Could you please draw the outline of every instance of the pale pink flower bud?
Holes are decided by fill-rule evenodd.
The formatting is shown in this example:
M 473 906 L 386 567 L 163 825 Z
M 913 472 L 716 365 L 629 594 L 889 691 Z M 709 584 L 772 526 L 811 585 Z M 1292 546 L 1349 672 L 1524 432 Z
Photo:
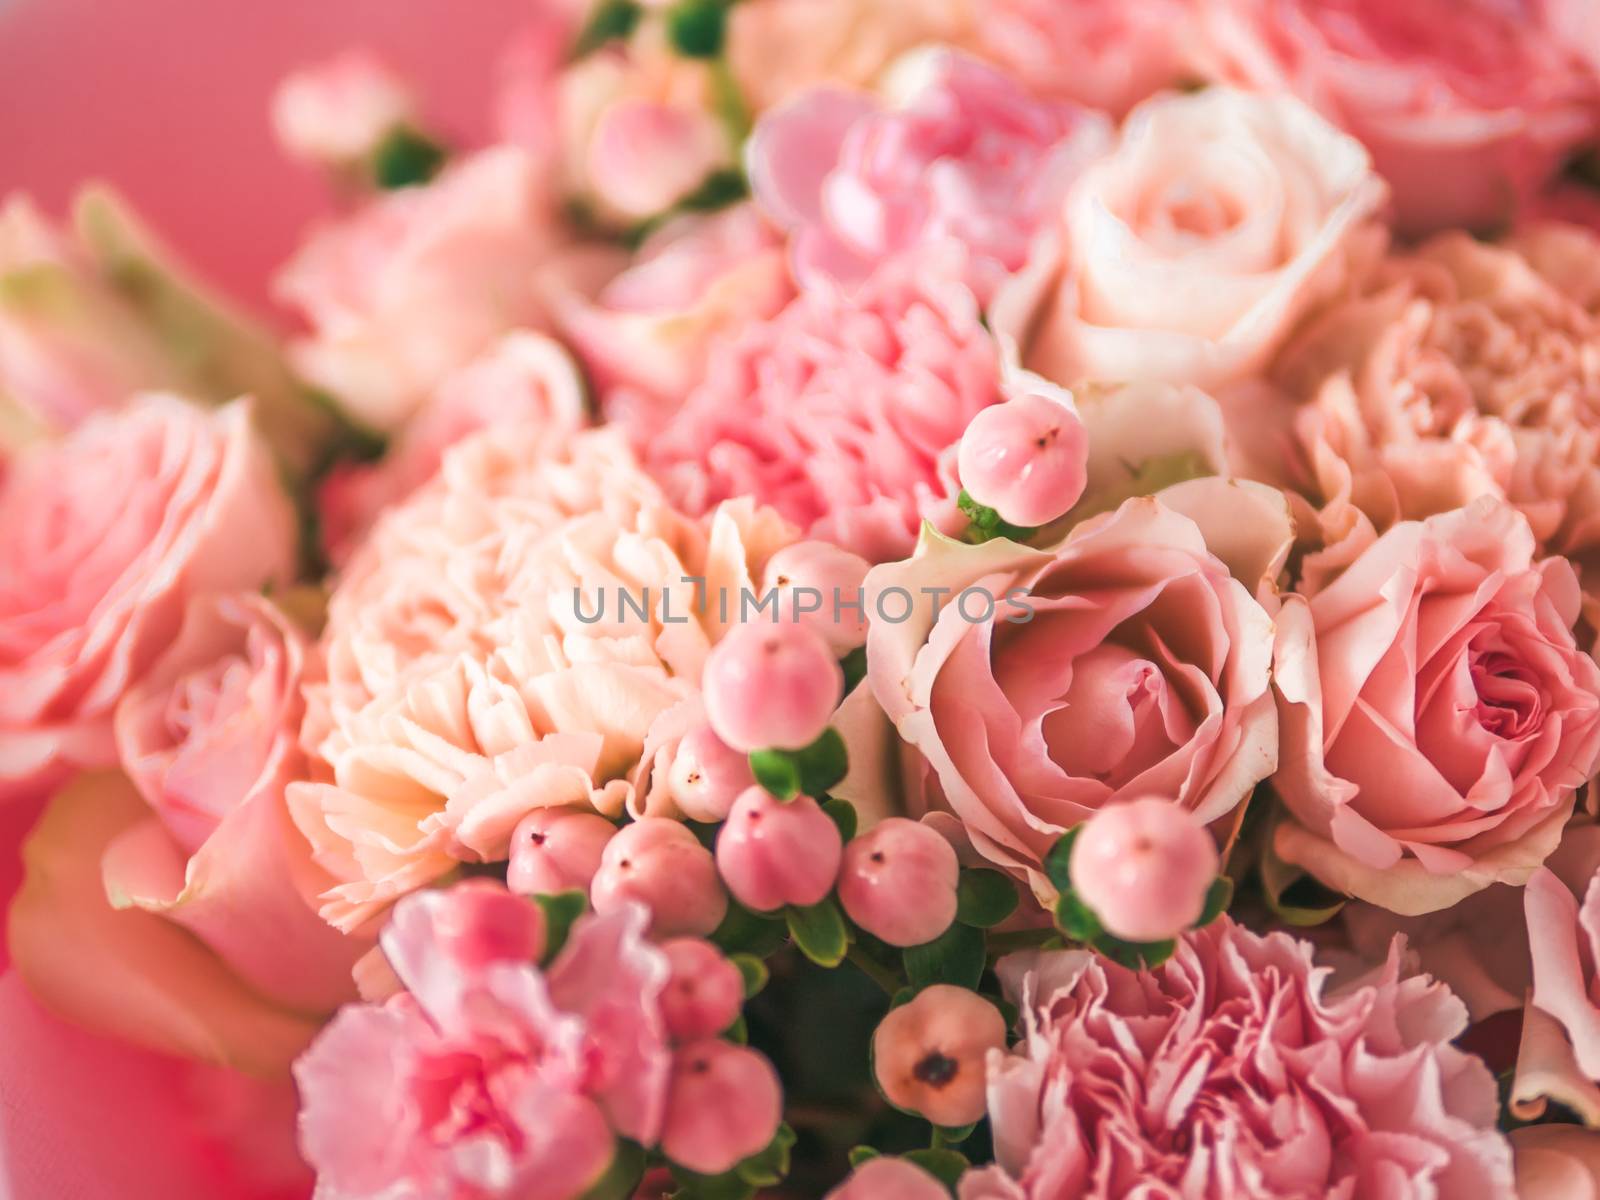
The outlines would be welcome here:
M 903 1159 L 888 1157 L 870 1159 L 854 1171 L 843 1185 L 827 1194 L 826 1200 L 948 1200 L 949 1194 L 942 1184 L 927 1172 Z
M 937 984 L 925 988 L 910 1002 L 892 1010 L 880 1023 L 873 1037 L 873 1064 L 878 1084 L 891 1103 L 943 1127 L 958 1127 L 978 1120 L 985 1112 L 987 1054 L 1005 1046 L 1005 1022 L 997 1006 L 973 992 L 953 985 Z
M 739 794 L 754 783 L 746 754 L 732 749 L 719 739 L 709 726 L 702 726 L 683 736 L 676 750 L 668 774 L 668 787 L 673 800 L 684 816 L 693 821 L 716 822 L 725 818 Z
M 388 68 L 368 53 L 354 50 L 288 76 L 279 86 L 272 99 L 271 116 L 274 133 L 285 152 L 296 158 L 323 165 L 340 166 L 356 162 L 367 156 L 389 131 L 411 119 L 413 102 L 404 87 Z
M 1094 814 L 1082 828 L 1072 847 L 1068 869 L 1075 894 L 1094 911 L 1104 929 L 1117 937 L 1136 942 L 1154 942 L 1173 937 L 1192 926 L 1202 914 L 1208 892 L 1219 870 L 1217 846 L 1203 825 L 1188 811 L 1165 799 L 1148 798 L 1110 805 Z
M 739 1016 L 744 998 L 744 981 L 741 971 L 712 944 L 699 938 L 679 938 L 662 945 L 671 969 L 671 975 L 661 997 L 661 1008 L 668 1030 L 675 1040 L 685 1041 L 714 1037 L 728 1029 Z
M 856 924 L 889 944 L 902 947 L 923 944 L 941 935 L 956 918 L 959 861 L 950 843 L 932 828 L 907 818 L 891 817 L 850 842 L 845 848 L 837 892 L 846 912 Z
M 807 624 L 821 634 L 835 655 L 843 655 L 864 644 L 866 637 L 866 609 L 862 599 L 862 585 L 870 564 L 860 556 L 826 541 L 807 541 L 788 546 L 773 556 L 765 567 L 763 593 L 777 592 L 779 618 Z
M 702 684 L 707 715 L 717 736 L 733 749 L 746 752 L 767 748 L 797 750 L 807 746 L 823 733 L 843 690 L 843 674 L 825 639 L 807 626 L 784 622 L 775 624 L 751 623 L 735 626 L 711 651 L 705 663 Z
M 704 1174 L 719 1174 L 766 1147 L 775 1135 L 781 1119 L 781 1087 L 777 1073 L 765 1057 L 747 1047 L 708 1038 L 679 1048 L 674 1054 L 665 1121 L 660 1142 L 663 1153 L 676 1164 Z
M 589 890 L 594 911 L 604 914 L 621 908 L 631 900 L 644 904 L 652 913 L 651 935 L 657 938 L 706 935 L 716 929 L 726 914 L 727 900 L 712 857 L 689 829 L 673 819 L 646 817 L 622 828 L 607 844 Z
M 588 152 L 589 183 L 599 199 L 626 216 L 640 218 L 664 212 L 697 187 L 709 173 L 729 159 L 728 139 L 714 113 L 640 99 L 623 99 L 611 105 L 598 120 Z
M 729 889 L 740 902 L 755 911 L 768 912 L 790 905 L 805 907 L 819 903 L 828 895 L 838 874 L 843 846 L 837 826 L 813 799 L 804 795 L 783 803 L 759 786 L 750 788 L 737 799 L 716 841 L 716 865 Z
M 958 451 L 958 476 L 963 487 L 974 500 L 997 511 L 1003 520 L 1018 526 L 1033 527 L 1048 524 L 1069 510 L 1082 493 L 1086 482 L 1086 435 L 1077 414 L 1061 401 L 1039 394 L 1026 394 L 979 411 L 967 426 Z
M 525 895 L 548 894 L 574 889 L 586 892 L 600 865 L 605 847 L 617 831 L 612 823 L 595 813 L 560 807 L 535 810 L 521 821 L 512 834 L 506 885 L 513 891 Z
M 436 908 L 434 931 L 440 947 L 458 965 L 470 972 L 500 961 L 533 962 L 543 957 L 547 933 L 543 911 L 535 904 L 514 894 L 490 879 L 469 879 L 450 890 L 446 902 Z

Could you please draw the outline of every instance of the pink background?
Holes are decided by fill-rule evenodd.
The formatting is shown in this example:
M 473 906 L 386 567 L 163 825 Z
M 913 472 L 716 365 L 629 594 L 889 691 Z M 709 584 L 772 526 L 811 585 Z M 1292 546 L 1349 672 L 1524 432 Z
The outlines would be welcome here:
M 265 281 L 325 194 L 315 174 L 282 159 L 271 140 L 266 114 L 270 90 L 290 67 L 357 45 L 370 46 L 413 83 L 435 128 L 465 140 L 483 135 L 497 52 L 509 33 L 536 19 L 541 0 L 0 0 L 0 194 L 22 187 L 58 213 L 80 181 L 105 178 L 123 189 L 158 230 L 208 276 L 258 305 L 265 304 Z

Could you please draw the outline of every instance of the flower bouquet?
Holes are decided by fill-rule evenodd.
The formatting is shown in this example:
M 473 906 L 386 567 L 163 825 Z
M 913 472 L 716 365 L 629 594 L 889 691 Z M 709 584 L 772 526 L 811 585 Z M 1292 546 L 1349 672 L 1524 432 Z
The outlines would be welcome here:
M 1578 1197 L 1600 1190 L 1600 205 L 1600 13 L 1584 0 L 549 0 L 497 65 L 494 139 L 474 143 L 429 120 L 405 79 L 357 49 L 292 74 L 264 113 L 285 153 L 327 181 L 327 210 L 275 277 L 271 316 L 250 315 L 198 279 L 113 191 L 93 187 L 59 220 L 18 194 L 0 208 L 0 825 L 11 881 L 0 983 L 0 1193 L 17 1200 L 585 1200 Z

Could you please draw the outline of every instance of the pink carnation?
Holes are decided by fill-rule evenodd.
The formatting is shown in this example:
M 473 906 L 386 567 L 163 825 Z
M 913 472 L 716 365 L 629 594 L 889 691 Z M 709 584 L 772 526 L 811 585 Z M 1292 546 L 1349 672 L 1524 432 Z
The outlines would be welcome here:
M 833 89 L 808 91 L 767 115 L 757 126 L 748 150 L 754 193 L 765 209 L 793 232 L 794 269 L 803 285 L 827 280 L 858 284 L 886 257 L 947 237 L 964 243 L 971 253 L 970 280 L 983 301 L 1006 275 L 1023 265 L 1033 234 L 1083 163 L 1110 146 L 1110 129 L 1102 118 L 1073 106 L 1035 100 L 1002 73 L 964 55 L 934 52 L 915 65 L 916 85 L 900 104 L 884 107 L 870 96 Z
M 691 512 L 704 512 L 725 499 L 747 495 L 774 508 L 814 537 L 829 540 L 874 561 L 898 557 L 909 551 L 923 518 L 949 529 L 956 523 L 954 457 L 961 434 L 974 412 L 1001 399 L 997 350 L 957 269 L 924 259 L 891 261 L 848 299 L 823 290 L 804 294 L 770 320 L 749 325 L 714 350 L 708 378 L 645 451 L 650 469 L 678 504 Z
M 1495 1128 L 1498 1105 L 1494 1078 L 1481 1062 L 1449 1043 L 1466 1028 L 1466 1010 L 1446 988 L 1425 976 L 1401 977 L 1402 942 L 1396 940 L 1383 967 L 1352 985 L 1329 990 L 1327 970 L 1314 967 L 1310 946 L 1282 934 L 1257 935 L 1226 918 L 1182 939 L 1169 962 L 1150 972 L 1134 972 L 1083 950 L 1015 955 L 999 965 L 1007 993 L 1023 1010 L 1023 1038 L 1014 1050 L 991 1055 L 988 1105 L 998 1163 L 963 1180 L 961 1200 L 1087 1200 L 1145 1194 L 1221 1199 L 1244 1195 L 1285 1200 L 1347 1200 L 1359 1194 L 1490 1199 L 1513 1194 L 1511 1149 Z
M 384 1004 L 346 1007 L 294 1067 L 302 1099 L 301 1145 L 319 1176 L 319 1194 L 344 1200 L 387 1197 L 515 1197 L 519 1200 L 570 1200 L 583 1194 L 606 1170 L 621 1136 L 650 1146 L 661 1135 L 671 1063 L 659 1001 L 670 973 L 666 956 L 643 939 L 645 915 L 640 908 L 580 919 L 548 972 L 514 957 L 462 962 L 452 951 L 451 938 L 467 895 L 462 891 L 422 893 L 398 907 L 381 943 L 407 991 Z

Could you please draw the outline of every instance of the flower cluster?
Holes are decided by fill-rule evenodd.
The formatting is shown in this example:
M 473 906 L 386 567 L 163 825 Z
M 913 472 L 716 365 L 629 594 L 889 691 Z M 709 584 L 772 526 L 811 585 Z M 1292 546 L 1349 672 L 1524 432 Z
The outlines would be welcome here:
M 0 206 L 0 846 L 22 869 L 8 905 L 0 1007 L 28 1044 L 0 1050 L 0 1194 L 332 1200 L 1006 1200 L 1573 1196 L 1600 1188 L 1600 210 L 1600 28 L 1584 0 L 739 0 L 552 2 L 497 66 L 492 138 L 451 145 L 404 80 L 363 50 L 296 72 L 264 114 L 286 154 L 331 183 L 329 208 L 275 277 L 285 333 L 256 325 L 186 274 L 113 196 L 92 190 L 60 228 L 23 196 Z M 12 1104 L 55 1052 L 65 1081 L 104 1063 L 151 1097 L 150 1178 L 83 1148 L 94 1088 L 54 1087 Z

